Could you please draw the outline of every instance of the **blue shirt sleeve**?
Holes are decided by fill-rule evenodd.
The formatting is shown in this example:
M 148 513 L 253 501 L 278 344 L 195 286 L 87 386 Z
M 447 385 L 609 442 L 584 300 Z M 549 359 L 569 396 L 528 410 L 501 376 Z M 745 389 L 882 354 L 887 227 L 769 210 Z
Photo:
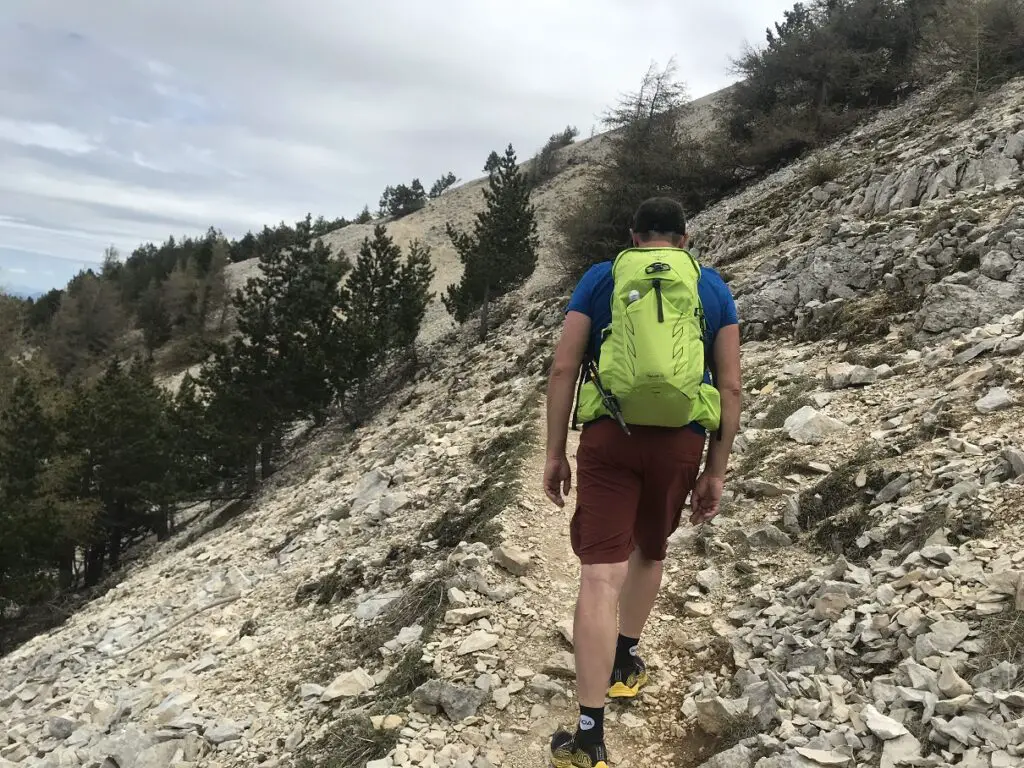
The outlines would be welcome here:
M 593 298 L 594 290 L 599 278 L 599 265 L 594 265 L 580 279 L 575 288 L 566 308 L 565 312 L 575 311 L 584 314 L 593 319 Z
M 727 285 L 716 270 L 708 268 L 708 272 L 713 278 L 708 282 L 718 300 L 720 311 L 717 325 L 718 329 L 731 325 L 738 324 L 738 315 L 735 301 Z

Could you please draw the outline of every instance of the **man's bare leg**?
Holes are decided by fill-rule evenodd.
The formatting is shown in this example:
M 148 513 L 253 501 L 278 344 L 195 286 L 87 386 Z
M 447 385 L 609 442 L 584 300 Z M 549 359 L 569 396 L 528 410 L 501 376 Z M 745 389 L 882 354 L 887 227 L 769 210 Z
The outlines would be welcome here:
M 639 638 L 655 603 L 662 582 L 663 562 L 645 559 L 639 549 L 635 547 L 628 563 L 628 572 L 619 599 L 619 634 L 631 638 Z
M 603 708 L 614 661 L 614 652 L 617 634 L 616 617 L 618 602 L 628 573 L 628 562 L 611 564 L 583 565 L 581 580 L 574 621 L 574 646 L 577 676 L 577 693 L 581 706 L 592 708 Z

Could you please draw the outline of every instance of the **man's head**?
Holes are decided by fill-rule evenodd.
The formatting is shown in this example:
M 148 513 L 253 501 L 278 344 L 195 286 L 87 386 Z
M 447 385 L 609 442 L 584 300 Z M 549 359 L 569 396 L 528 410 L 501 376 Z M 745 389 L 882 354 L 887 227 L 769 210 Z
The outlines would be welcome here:
M 635 212 L 631 234 L 634 245 L 640 247 L 656 245 L 668 245 L 672 247 L 685 248 L 689 240 L 686 230 L 686 217 L 681 204 L 671 198 L 663 197 L 655 197 L 644 201 Z

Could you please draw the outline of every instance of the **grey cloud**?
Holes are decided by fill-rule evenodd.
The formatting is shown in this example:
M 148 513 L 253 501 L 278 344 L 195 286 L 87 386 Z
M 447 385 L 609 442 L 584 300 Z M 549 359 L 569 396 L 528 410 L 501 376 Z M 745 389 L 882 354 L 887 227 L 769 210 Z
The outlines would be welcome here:
M 469 0 L 427 3 L 398 0 L 323 2 L 319 0 L 179 0 L 171 4 L 139 0 L 11 0 L 0 14 L 0 255 L 34 253 L 98 261 L 111 241 L 124 252 L 143 242 L 218 226 L 231 236 L 307 213 L 354 216 L 367 202 L 373 209 L 384 186 L 418 177 L 427 185 L 449 169 L 464 179 L 479 177 L 486 154 L 511 142 L 525 160 L 554 132 L 574 123 L 585 136 L 619 94 L 634 89 L 649 63 L 674 57 L 693 97 L 730 83 L 728 62 L 746 40 L 760 41 L 764 30 L 792 2 L 777 0 L 594 0 L 584 6 L 574 0 L 522 0 L 501 6 Z M 23 225 L 4 224 L 3 214 Z

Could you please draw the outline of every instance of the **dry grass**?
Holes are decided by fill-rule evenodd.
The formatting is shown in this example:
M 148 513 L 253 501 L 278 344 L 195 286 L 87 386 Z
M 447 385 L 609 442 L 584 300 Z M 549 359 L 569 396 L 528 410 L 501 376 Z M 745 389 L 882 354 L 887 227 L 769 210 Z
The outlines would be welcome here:
M 406 652 L 401 659 L 389 672 L 385 680 L 376 690 L 376 700 L 373 708 L 377 713 L 385 714 L 404 709 L 405 701 L 415 689 L 433 677 L 431 668 L 422 661 L 422 652 L 419 645 Z
M 451 566 L 445 565 L 429 577 L 414 585 L 401 596 L 389 604 L 380 617 L 368 627 L 361 629 L 352 636 L 351 651 L 364 658 L 369 658 L 376 654 L 380 647 L 395 637 L 401 629 L 415 625 L 423 627 L 423 638 L 429 637 L 441 619 L 447 606 L 447 582 L 454 572 Z
M 320 740 L 306 750 L 306 754 L 297 762 L 297 768 L 353 768 L 366 765 L 370 761 L 382 759 L 398 744 L 398 731 L 375 730 L 367 717 L 350 716 L 340 720 L 332 726 Z
M 751 441 L 740 456 L 736 468 L 737 474 L 744 476 L 750 475 L 756 472 L 761 472 L 765 461 L 769 458 L 773 450 L 779 443 L 778 437 L 774 435 L 763 435 Z
M 1019 676 L 1007 690 L 1019 690 L 1024 684 L 1024 611 L 1013 611 L 997 615 L 986 617 L 981 623 L 979 630 L 979 637 L 984 650 L 972 663 L 975 673 L 986 672 L 1004 661 L 1017 666 Z
M 698 768 L 716 755 L 732 748 L 744 741 L 758 736 L 763 730 L 753 718 L 746 717 L 733 722 L 722 734 L 716 735 L 707 733 L 698 724 L 694 724 L 681 740 L 671 764 L 677 768 Z
M 915 313 L 920 309 L 922 298 L 913 296 L 907 291 L 896 293 L 882 292 L 846 301 L 831 318 L 813 323 L 796 335 L 798 341 L 816 341 L 831 337 L 857 344 L 866 344 L 883 338 L 890 332 L 890 325 L 909 313 Z
M 366 584 L 365 572 L 362 564 L 351 564 L 343 558 L 337 561 L 332 571 L 319 578 L 301 585 L 296 592 L 295 603 L 301 603 L 314 598 L 317 605 L 326 605 L 337 600 L 341 600 L 350 596 L 359 588 Z
M 832 154 L 819 154 L 812 159 L 805 172 L 805 180 L 808 187 L 813 188 L 835 180 L 843 173 L 843 164 L 837 156 Z

